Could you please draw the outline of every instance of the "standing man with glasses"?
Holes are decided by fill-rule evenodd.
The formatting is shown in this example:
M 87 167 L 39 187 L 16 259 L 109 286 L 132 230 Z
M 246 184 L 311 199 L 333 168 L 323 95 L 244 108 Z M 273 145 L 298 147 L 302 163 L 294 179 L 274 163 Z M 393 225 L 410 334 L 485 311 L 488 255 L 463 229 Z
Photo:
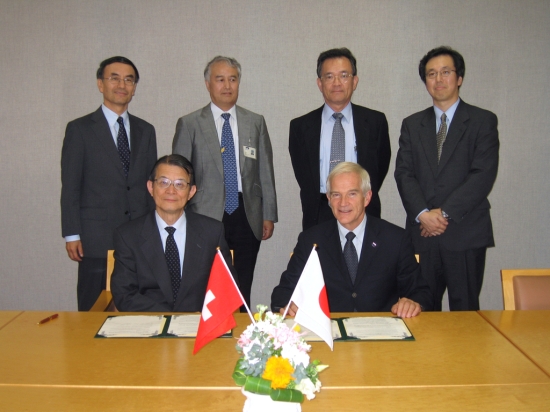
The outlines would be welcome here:
M 494 242 L 488 197 L 497 176 L 499 153 L 497 118 L 493 113 L 468 104 L 459 98 L 459 90 L 465 74 L 465 64 L 462 55 L 449 47 L 441 46 L 430 51 L 420 60 L 419 74 L 433 100 L 434 105 L 403 120 L 396 163 L 395 177 L 401 198 L 407 214 L 406 227 L 412 237 L 416 253 L 420 255 L 422 274 L 428 283 L 435 298 L 435 310 L 441 310 L 443 293 L 448 290 L 450 310 L 480 310 L 479 297 L 483 280 L 487 247 L 494 246 Z
M 66 249 L 70 259 L 78 262 L 78 283 L 77 288 L 78 310 L 83 311 L 89 310 L 105 287 L 107 251 L 113 248 L 113 232 L 116 227 L 149 212 L 155 205 L 145 189 L 149 173 L 156 160 L 157 154 L 155 129 L 152 125 L 128 113 L 128 106 L 135 93 L 139 77 L 138 70 L 128 58 L 116 56 L 102 61 L 97 71 L 97 86 L 104 99 L 100 108 L 92 113 L 68 123 L 62 148 L 61 167 L 62 190 L 61 199 L 62 235 L 66 241 Z
M 147 183 L 147 188 L 155 203 L 155 211 L 125 224 L 116 229 L 114 237 L 115 251 L 115 265 L 112 277 L 112 291 L 115 304 L 119 311 L 197 312 L 202 310 L 211 268 L 219 246 L 231 271 L 232 269 L 230 252 L 225 240 L 223 224 L 214 219 L 185 210 L 186 206 L 196 193 L 193 167 L 189 160 L 179 155 L 168 155 L 159 159 L 153 169 Z
M 303 214 L 302 225 L 304 230 L 317 224 L 334 218 L 326 194 L 326 180 L 331 170 L 340 162 L 349 161 L 357 163 L 367 170 L 371 178 L 372 198 L 366 210 L 369 214 L 376 217 L 381 217 L 381 207 L 379 192 L 389 168 L 391 153 L 387 120 L 383 113 L 351 103 L 352 95 L 358 83 L 356 60 L 351 51 L 346 48 L 326 50 L 320 54 L 317 61 L 317 84 L 326 104 L 315 110 L 290 122 L 289 150 L 295 176 L 299 186 Z
M 205 107 L 183 117 L 178 120 L 173 141 L 173 153 L 180 154 L 190 159 L 196 171 L 197 193 L 189 203 L 189 210 L 223 221 L 227 243 L 234 253 L 234 265 L 243 297 L 249 306 L 254 270 L 261 241 L 271 238 L 277 218 L 277 206 L 271 144 L 264 117 L 236 105 L 241 77 L 241 65 L 233 58 L 217 56 L 208 63 L 204 71 L 205 84 L 212 101 Z

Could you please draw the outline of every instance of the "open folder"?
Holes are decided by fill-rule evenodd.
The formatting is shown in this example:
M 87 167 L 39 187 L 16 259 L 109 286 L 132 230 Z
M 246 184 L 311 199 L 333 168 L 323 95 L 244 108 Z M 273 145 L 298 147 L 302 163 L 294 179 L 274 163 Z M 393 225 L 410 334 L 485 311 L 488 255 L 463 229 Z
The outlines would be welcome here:
M 334 341 L 350 341 L 373 340 L 396 340 L 415 341 L 414 337 L 403 320 L 398 317 L 351 317 L 347 318 L 331 318 L 332 336 Z M 306 328 L 300 327 L 303 336 L 306 341 L 322 341 L 321 338 Z M 288 319 L 284 321 L 291 327 L 294 323 L 294 319 Z
M 105 321 L 95 336 L 97 338 L 125 338 L 157 337 L 166 338 L 170 337 L 191 338 L 195 338 L 200 320 L 200 314 L 188 314 L 184 315 L 129 315 L 109 316 Z M 231 330 L 220 337 L 232 337 L 232 332 Z

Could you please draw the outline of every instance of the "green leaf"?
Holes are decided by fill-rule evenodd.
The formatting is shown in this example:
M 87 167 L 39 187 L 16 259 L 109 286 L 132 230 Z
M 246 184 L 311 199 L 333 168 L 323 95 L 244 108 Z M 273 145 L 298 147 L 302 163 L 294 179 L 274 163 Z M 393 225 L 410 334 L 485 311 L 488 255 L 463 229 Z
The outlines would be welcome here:
M 248 376 L 244 385 L 244 389 L 250 392 L 265 395 L 269 395 L 272 390 L 271 387 L 271 381 L 263 379 L 258 377 L 254 377 Z
M 304 396 L 300 391 L 292 389 L 273 389 L 270 394 L 271 399 L 275 401 L 290 402 L 294 402 L 299 403 L 303 402 Z
M 239 359 L 237 362 L 233 372 L 232 377 L 236 384 L 236 385 L 241 386 L 245 385 L 246 379 L 247 377 L 244 372 L 241 368 L 242 359 Z

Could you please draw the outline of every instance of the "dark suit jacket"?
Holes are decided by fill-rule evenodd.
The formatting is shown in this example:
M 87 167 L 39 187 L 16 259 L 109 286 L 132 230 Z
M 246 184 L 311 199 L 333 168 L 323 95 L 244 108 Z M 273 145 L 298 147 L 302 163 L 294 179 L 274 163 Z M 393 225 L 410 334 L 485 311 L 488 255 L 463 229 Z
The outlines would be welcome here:
M 318 224 L 320 169 L 319 158 L 323 105 L 321 107 L 303 116 L 292 120 L 290 124 L 289 143 L 289 150 L 295 176 L 300 188 L 300 195 L 302 206 L 304 230 Z M 369 214 L 377 217 L 381 217 L 381 207 L 379 192 L 388 170 L 391 156 L 391 148 L 388 131 L 388 124 L 384 114 L 352 103 L 352 109 L 357 151 L 357 162 L 369 172 L 373 194 L 371 201 L 366 210 Z
M 272 148 L 264 117 L 236 105 L 238 133 L 239 164 L 241 175 L 243 201 L 247 219 L 256 238 L 261 241 L 263 233 L 263 220 L 269 220 L 274 222 L 278 220 Z M 225 191 L 220 144 L 210 104 L 203 108 L 180 118 L 177 123 L 173 144 L 173 153 L 181 154 L 190 160 L 194 167 L 197 192 L 189 203 L 189 210 L 214 218 L 221 221 L 224 213 Z M 255 158 L 245 156 L 243 145 L 255 149 Z
M 225 240 L 222 222 L 186 210 L 187 227 L 182 279 L 176 302 L 174 304 L 170 277 L 162 243 L 154 212 L 148 214 L 125 224 L 116 229 L 114 234 L 115 252 L 115 265 L 111 281 L 111 288 L 116 307 L 121 311 L 194 312 L 202 311 L 204 299 L 212 265 L 218 245 L 220 248 L 231 271 L 232 269 L 230 252 Z
M 106 258 L 108 249 L 113 249 L 113 232 L 116 227 L 129 220 L 144 215 L 155 207 L 146 185 L 149 175 L 157 157 L 155 128 L 150 124 L 130 114 L 130 125 L 131 153 L 129 175 L 125 177 L 117 149 L 108 124 L 100 106 L 97 111 L 68 123 L 62 149 L 61 168 L 62 187 L 61 198 L 62 236 L 80 235 L 85 257 Z
M 272 309 L 276 310 L 287 305 L 313 247 L 316 243 L 327 292 L 330 310 L 334 312 L 351 312 L 355 311 L 366 312 L 390 311 L 392 306 L 403 296 L 420 303 L 425 311 L 433 308 L 433 299 L 428 287 L 420 273 L 420 268 L 416 261 L 410 239 L 405 230 L 386 221 L 368 215 L 364 239 L 355 284 L 352 283 L 344 261 L 336 220 L 324 222 L 301 233 L 286 271 L 281 276 L 280 284 L 274 289 L 271 299 Z
M 417 254 L 426 251 L 436 238 L 422 238 L 416 218 L 423 209 L 440 208 L 448 214 L 450 218 L 446 231 L 436 240 L 448 250 L 456 251 L 493 246 L 494 242 L 488 197 L 496 178 L 499 156 L 499 143 L 497 125 L 497 117 L 492 113 L 461 101 L 458 106 L 448 131 L 439 163 L 437 159 L 436 130 L 436 121 L 433 106 L 413 115 L 403 120 L 396 163 L 395 177 L 401 198 L 407 214 L 406 228 L 410 231 Z

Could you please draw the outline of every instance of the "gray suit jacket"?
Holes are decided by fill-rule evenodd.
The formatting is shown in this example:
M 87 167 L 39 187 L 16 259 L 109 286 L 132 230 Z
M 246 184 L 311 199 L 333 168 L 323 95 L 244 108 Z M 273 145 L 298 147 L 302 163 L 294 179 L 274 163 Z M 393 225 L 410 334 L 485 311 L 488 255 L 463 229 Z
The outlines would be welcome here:
M 403 120 L 396 163 L 395 177 L 400 195 L 407 214 L 406 227 L 411 233 L 416 253 L 427 251 L 432 243 L 437 241 L 448 250 L 457 251 L 494 246 L 494 242 L 488 197 L 496 178 L 499 158 L 499 143 L 497 125 L 497 117 L 492 113 L 461 101 L 458 106 L 448 131 L 439 163 L 437 159 L 436 124 L 434 109 L 430 107 Z M 448 227 L 441 236 L 425 238 L 420 236 L 419 225 L 415 219 L 422 210 L 440 208 L 448 214 L 450 218 Z
M 85 257 L 106 258 L 108 249 L 113 249 L 113 232 L 116 227 L 130 220 L 143 215 L 155 207 L 146 185 L 149 175 L 157 157 L 156 137 L 154 126 L 130 114 L 130 139 L 131 151 L 129 175 L 125 177 L 117 149 L 108 124 L 100 106 L 95 112 L 68 123 L 62 149 L 61 166 L 62 191 L 61 192 L 62 236 L 80 235 Z
M 220 221 L 223 217 L 225 200 L 225 192 L 223 166 L 220 149 L 220 144 L 212 112 L 209 103 L 206 107 L 180 118 L 177 123 L 173 144 L 173 153 L 180 154 L 189 159 L 194 166 L 197 191 L 187 206 L 188 210 L 208 216 Z M 271 142 L 263 116 L 253 113 L 236 105 L 239 142 L 239 164 L 242 180 L 242 192 L 247 219 L 257 239 L 261 240 L 264 220 L 277 221 L 277 206 Z M 243 145 L 256 149 L 256 159 L 244 155 Z
M 229 267 L 233 272 L 230 252 L 225 240 L 223 226 L 219 221 L 186 211 L 187 226 L 182 279 L 176 303 L 174 302 L 169 272 L 159 231 L 153 212 L 125 224 L 116 229 L 114 234 L 115 252 L 115 265 L 111 281 L 111 287 L 116 307 L 122 311 L 192 312 L 201 312 L 212 265 L 217 248 L 219 245 Z

